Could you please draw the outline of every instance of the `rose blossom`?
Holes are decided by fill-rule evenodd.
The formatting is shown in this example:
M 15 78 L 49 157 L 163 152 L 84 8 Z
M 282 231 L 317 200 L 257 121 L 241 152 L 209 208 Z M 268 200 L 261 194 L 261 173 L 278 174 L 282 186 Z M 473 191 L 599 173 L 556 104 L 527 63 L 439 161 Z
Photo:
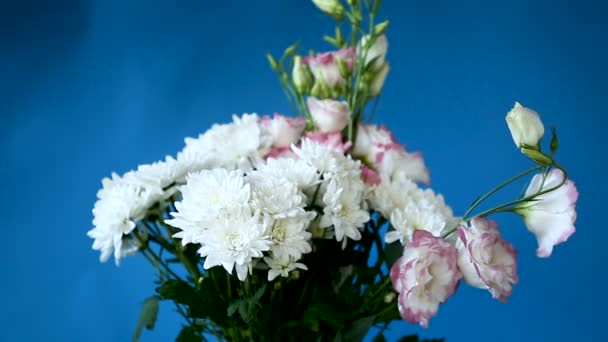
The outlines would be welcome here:
M 507 113 L 506 120 L 514 141 L 518 147 L 527 146 L 533 147 L 538 145 L 540 140 L 544 134 L 544 126 L 537 112 L 522 106 L 520 103 L 516 102 L 513 108 Z
M 272 146 L 277 147 L 288 147 L 298 141 L 305 127 L 305 121 L 303 117 L 291 118 L 275 113 L 272 119 L 267 116 L 262 117 L 260 121 L 262 126 L 272 137 Z
M 323 81 L 328 87 L 332 88 L 344 85 L 346 81 L 340 70 L 338 63 L 338 59 L 342 59 L 345 63 L 348 69 L 352 69 L 357 56 L 357 52 L 355 48 L 344 48 L 344 49 L 317 54 L 314 56 L 310 56 L 303 58 L 302 62 L 308 65 L 315 78 L 315 79 Z
M 361 172 L 361 178 L 363 179 L 364 183 L 371 186 L 372 185 L 379 185 L 381 182 L 381 178 L 379 174 L 375 171 L 367 166 L 362 164 L 360 168 Z
M 341 132 L 327 133 L 316 131 L 306 133 L 305 137 L 320 144 L 328 146 L 331 149 L 343 153 L 347 151 L 351 147 L 352 143 L 348 141 L 344 142 Z
M 352 152 L 352 154 L 363 159 L 381 175 L 382 179 L 398 179 L 406 178 L 413 181 L 429 184 L 430 177 L 421 154 L 419 153 L 408 153 L 403 145 L 399 144 L 390 131 L 384 127 L 373 125 L 359 125 L 355 142 Z
M 341 132 L 348 124 L 351 117 L 351 113 L 347 103 L 343 101 L 339 101 L 328 99 L 320 100 L 310 96 L 307 100 L 307 105 L 312 117 L 314 123 L 319 130 L 324 133 Z
M 455 292 L 458 282 L 463 276 L 457 268 L 458 251 L 449 242 L 424 230 L 416 230 L 410 243 L 405 246 L 403 256 L 396 261 L 391 268 L 390 275 L 394 289 L 399 293 L 398 302 L 398 309 L 403 319 L 412 323 L 418 323 L 424 327 L 428 327 L 429 319 L 437 313 L 439 305 L 444 302 Z
M 539 246 L 536 252 L 538 257 L 550 257 L 554 246 L 567 240 L 575 231 L 574 223 L 576 219 L 576 213 L 575 208 L 578 197 L 578 192 L 573 182 L 568 179 L 558 188 L 552 191 L 539 196 L 534 197 L 533 201 L 526 202 L 520 205 L 516 208 L 516 212 L 522 215 L 528 230 L 535 234 L 538 242 Z M 542 173 L 534 176 L 524 195 L 527 197 L 559 185 L 563 181 L 565 176 L 561 170 L 557 169 L 552 169 L 545 177 Z
M 518 278 L 516 270 L 516 251 L 513 246 L 502 238 L 496 222 L 483 218 L 473 218 L 469 227 L 461 226 L 457 229 L 460 239 L 458 264 L 466 282 L 470 285 L 482 289 L 488 289 L 495 299 L 505 302 L 512 292 L 512 286 L 518 282 Z

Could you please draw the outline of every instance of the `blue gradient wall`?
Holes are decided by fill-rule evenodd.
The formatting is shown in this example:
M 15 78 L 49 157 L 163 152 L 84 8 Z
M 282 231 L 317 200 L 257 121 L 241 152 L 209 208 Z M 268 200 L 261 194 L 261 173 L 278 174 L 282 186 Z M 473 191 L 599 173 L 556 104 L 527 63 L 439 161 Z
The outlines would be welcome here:
M 299 38 L 305 47 L 324 49 L 320 36 L 332 31 L 332 22 L 317 11 L 307 0 L 227 1 L 182 0 L 168 1 L 53 0 L 0 2 L 0 177 L 2 184 L 0 215 L 2 219 L 0 341 L 128 341 L 135 325 L 142 300 L 153 292 L 154 272 L 141 257 L 127 259 L 118 269 L 112 263 L 99 264 L 86 233 L 91 227 L 91 209 L 102 177 L 163 158 L 181 149 L 184 137 L 196 135 L 217 121 L 228 121 L 232 113 L 288 111 L 288 105 L 263 55 L 265 51 L 278 53 Z M 501 180 L 530 165 L 514 148 L 503 117 L 516 100 L 539 111 L 547 125 L 557 124 L 562 144 L 559 157 L 568 168 L 580 191 L 576 234 L 547 261 L 535 258 L 535 241 L 517 218 L 506 216 L 499 218 L 505 235 L 518 247 L 520 280 L 507 306 L 491 299 L 488 293 L 462 285 L 426 330 L 404 323 L 392 325 L 391 336 L 406 331 L 458 341 L 533 341 L 608 340 L 601 318 L 608 301 L 605 295 L 607 226 L 606 219 L 605 143 L 608 47 L 606 37 L 608 8 L 600 1 L 559 1 L 385 0 L 383 15 L 391 21 L 389 58 L 392 67 L 375 121 L 388 124 L 410 149 L 422 151 L 431 170 L 433 187 L 443 193 L 456 211 L 462 213 L 471 200 Z M 179 317 L 165 304 L 155 333 L 144 333 L 144 341 L 170 341 L 179 331 Z

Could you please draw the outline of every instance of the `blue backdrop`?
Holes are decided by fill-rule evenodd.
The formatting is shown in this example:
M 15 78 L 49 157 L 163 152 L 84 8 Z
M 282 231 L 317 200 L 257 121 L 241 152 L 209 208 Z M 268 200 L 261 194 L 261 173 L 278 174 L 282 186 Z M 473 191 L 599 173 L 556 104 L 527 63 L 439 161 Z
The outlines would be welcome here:
M 143 300 L 153 292 L 154 273 L 142 257 L 129 258 L 118 268 L 111 263 L 100 264 L 86 233 L 91 227 L 91 211 L 102 177 L 174 154 L 183 146 L 183 137 L 196 135 L 218 121 L 229 121 L 231 113 L 288 111 L 288 105 L 264 57 L 264 51 L 279 53 L 298 38 L 306 48 L 326 49 L 320 35 L 332 32 L 332 21 L 322 15 L 306 0 L 226 1 L 116 1 L 105 0 L 5 1 L 0 2 L 0 174 L 3 189 L 0 204 L 2 219 L 0 341 L 129 341 Z M 608 332 L 602 324 L 603 309 L 607 306 L 605 248 L 608 233 L 605 215 L 605 139 L 608 57 L 606 34 L 608 10 L 600 1 L 559 1 L 385 0 L 382 16 L 391 20 L 389 61 L 392 67 L 375 121 L 386 123 L 411 150 L 422 150 L 433 175 L 432 187 L 443 193 L 456 211 L 462 213 L 472 199 L 501 180 L 530 165 L 514 148 L 503 117 L 516 100 L 539 111 L 547 125 L 558 125 L 562 146 L 558 155 L 579 188 L 577 232 L 548 259 L 535 258 L 535 241 L 517 217 L 499 217 L 504 233 L 519 249 L 520 281 L 507 305 L 492 300 L 488 293 L 462 285 L 426 330 L 403 322 L 392 326 L 391 336 L 406 331 L 431 337 L 447 336 L 449 341 L 535 341 L 608 340 Z M 155 333 L 144 332 L 144 341 L 171 341 L 179 330 L 179 318 L 168 304 L 162 308 Z

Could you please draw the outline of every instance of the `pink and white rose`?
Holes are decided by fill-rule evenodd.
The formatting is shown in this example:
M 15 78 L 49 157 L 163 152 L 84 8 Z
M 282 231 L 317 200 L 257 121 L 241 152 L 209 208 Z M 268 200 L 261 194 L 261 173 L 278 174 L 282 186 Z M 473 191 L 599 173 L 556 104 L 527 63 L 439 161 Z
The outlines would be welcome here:
M 308 139 L 316 142 L 326 146 L 335 151 L 342 153 L 344 153 L 351 147 L 352 143 L 348 141 L 344 141 L 343 137 L 341 132 L 325 133 L 319 131 L 307 132 L 305 136 Z
M 516 258 L 516 251 L 514 247 L 502 238 L 496 222 L 483 218 L 473 218 L 470 223 L 469 227 L 461 226 L 457 229 L 460 240 L 458 244 L 459 250 L 458 266 L 463 274 L 465 282 L 474 287 L 489 290 L 493 297 L 505 303 L 512 292 L 512 286 L 518 282 Z
M 550 192 L 535 197 L 534 200 L 519 205 L 516 211 L 523 216 L 528 230 L 535 234 L 539 246 L 536 252 L 538 257 L 549 257 L 552 253 L 553 247 L 558 244 L 566 241 L 575 231 L 574 223 L 576 219 L 576 204 L 578 197 L 578 192 L 573 182 L 568 178 L 561 186 Z M 542 173 L 534 176 L 525 193 L 526 197 L 557 186 L 564 181 L 565 174 L 560 169 L 552 169 L 545 177 Z
M 326 133 L 341 132 L 348 124 L 351 118 L 351 113 L 347 103 L 343 101 L 339 101 L 330 99 L 320 100 L 311 96 L 307 100 L 307 105 L 313 120 L 313 121 L 320 132 Z
M 306 125 L 303 117 L 292 118 L 281 115 L 282 114 L 275 113 L 273 118 L 266 116 L 262 117 L 260 121 L 263 128 L 269 133 L 272 138 L 272 146 L 277 147 L 288 147 L 292 144 L 295 144 L 299 140 Z
M 428 327 L 429 319 L 436 315 L 440 304 L 445 302 L 455 291 L 462 276 L 457 266 L 458 252 L 456 248 L 447 241 L 424 230 L 416 230 L 411 241 L 405 246 L 403 256 L 396 261 L 391 268 L 390 275 L 394 289 L 399 293 L 398 302 L 398 309 L 403 319 L 412 323 L 417 323 L 424 327 Z
M 338 59 L 342 59 L 351 71 L 357 58 L 357 52 L 355 48 L 345 48 L 337 51 L 333 51 L 317 54 L 314 56 L 305 57 L 302 61 L 303 63 L 308 65 L 315 78 L 322 81 L 331 88 L 345 85 L 346 80 L 339 70 Z
M 420 153 L 411 153 L 407 152 L 404 146 L 398 143 L 389 130 L 384 127 L 373 125 L 360 125 L 357 132 L 357 135 L 353 149 L 352 154 L 363 159 L 381 175 L 382 179 L 401 179 L 405 178 L 416 182 L 428 184 L 430 180 L 429 172 Z

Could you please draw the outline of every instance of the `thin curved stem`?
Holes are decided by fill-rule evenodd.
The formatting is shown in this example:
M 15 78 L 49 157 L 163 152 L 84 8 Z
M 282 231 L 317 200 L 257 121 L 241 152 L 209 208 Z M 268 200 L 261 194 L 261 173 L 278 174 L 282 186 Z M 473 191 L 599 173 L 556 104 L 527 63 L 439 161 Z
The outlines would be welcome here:
M 523 177 L 535 171 L 542 169 L 542 166 L 536 166 L 532 168 L 518 174 L 507 180 L 477 199 L 468 209 L 463 216 L 463 220 L 466 221 L 469 214 L 484 201 L 492 195 L 506 186 Z

